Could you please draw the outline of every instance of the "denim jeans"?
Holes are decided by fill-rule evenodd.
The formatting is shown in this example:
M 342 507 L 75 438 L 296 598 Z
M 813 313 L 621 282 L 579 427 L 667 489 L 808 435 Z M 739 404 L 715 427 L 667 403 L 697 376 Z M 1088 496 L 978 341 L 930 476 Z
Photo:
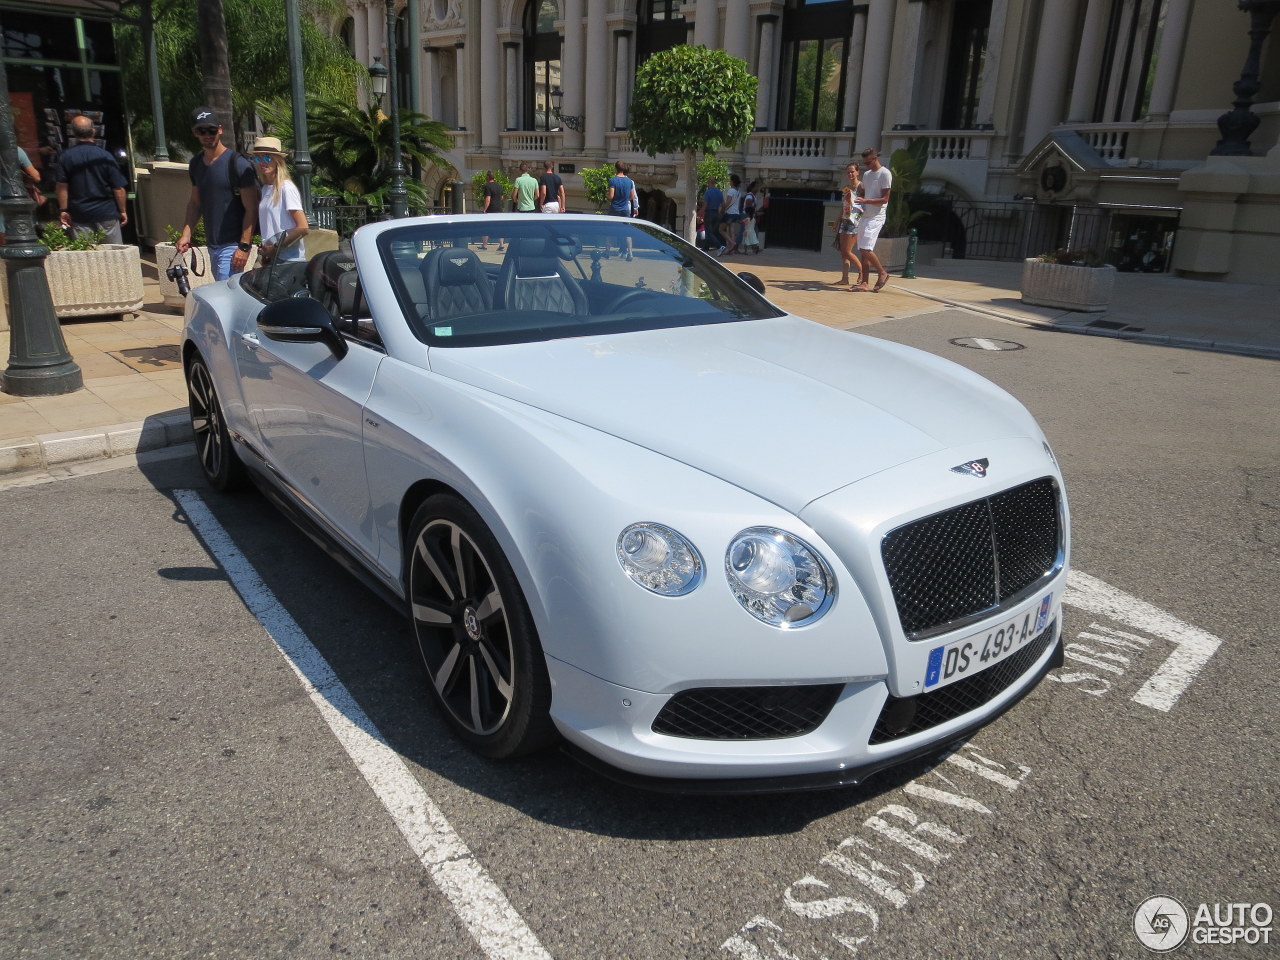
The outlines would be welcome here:
M 210 268 L 215 281 L 227 280 L 232 274 L 232 258 L 238 247 L 237 243 L 221 245 L 209 245 Z

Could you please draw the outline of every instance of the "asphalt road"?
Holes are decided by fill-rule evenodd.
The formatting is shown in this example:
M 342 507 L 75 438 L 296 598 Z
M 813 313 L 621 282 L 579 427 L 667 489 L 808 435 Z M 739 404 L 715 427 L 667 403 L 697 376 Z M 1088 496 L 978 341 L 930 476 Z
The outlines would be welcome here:
M 1153 895 L 1173 896 L 1189 909 L 1280 903 L 1277 714 L 1272 674 L 1280 558 L 1280 434 L 1274 362 L 1042 332 L 952 310 L 861 328 L 957 360 L 1012 390 L 1039 418 L 1065 471 L 1073 514 L 1075 603 L 1067 608 L 1068 666 L 949 757 L 900 769 L 854 790 L 747 798 L 688 798 L 634 793 L 597 778 L 556 752 L 505 765 L 478 760 L 452 740 L 426 700 L 406 622 L 323 555 L 258 495 L 214 496 L 186 458 L 1 489 L 0 724 L 0 941 L 4 957 L 595 958 L 1146 957 L 1132 926 L 1138 905 Z M 174 499 L 192 489 L 281 610 L 325 659 L 354 702 L 327 719 Z M 398 799 L 373 788 L 330 724 L 359 726 L 361 711 L 392 755 L 402 758 L 413 788 Z M 1275 943 L 1195 944 L 1201 923 L 1174 956 L 1274 957 Z M 394 815 L 427 809 L 437 816 L 426 840 L 405 837 Z M 954 346 L 958 337 L 1016 341 L 1025 349 L 1000 352 Z

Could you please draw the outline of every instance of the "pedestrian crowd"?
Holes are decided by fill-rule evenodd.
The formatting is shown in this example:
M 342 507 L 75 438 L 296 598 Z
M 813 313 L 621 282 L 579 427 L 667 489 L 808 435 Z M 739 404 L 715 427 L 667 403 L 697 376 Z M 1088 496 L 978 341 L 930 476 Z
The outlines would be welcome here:
M 244 156 L 223 143 L 224 124 L 211 108 L 201 107 L 193 112 L 191 130 L 201 147 L 188 164 L 190 191 L 176 248 L 180 257 L 192 249 L 197 224 L 203 222 L 213 279 L 223 280 L 247 267 L 255 236 L 262 236 L 258 262 L 267 263 L 274 258 L 303 259 L 308 226 L 300 192 L 292 180 L 281 140 L 260 135 Z M 128 223 L 127 182 L 115 158 L 98 144 L 100 131 L 89 116 L 75 116 L 68 125 L 75 142 L 60 154 L 53 169 L 60 225 L 75 237 L 100 231 L 109 243 L 122 243 L 121 228 Z M 885 221 L 894 178 L 872 147 L 847 165 L 833 244 L 840 254 L 840 284 L 855 292 L 880 292 L 889 275 L 874 250 Z M 695 209 L 697 245 L 718 257 L 759 254 L 770 200 L 768 191 L 731 173 L 724 190 L 714 176 L 708 177 Z M 567 211 L 565 183 L 549 159 L 537 179 L 524 161 L 508 196 L 492 171 L 487 171 L 481 195 L 483 213 L 515 212 L 556 214 Z M 637 186 L 620 159 L 607 185 L 607 214 L 635 219 L 642 211 Z M 29 191 L 40 204 L 40 174 L 20 147 L 17 154 Z M 618 251 L 626 260 L 634 257 L 629 234 Z M 504 238 L 498 238 L 498 252 L 505 250 Z M 489 238 L 484 236 L 480 248 L 487 249 Z M 0 217 L 0 242 L 5 227 Z

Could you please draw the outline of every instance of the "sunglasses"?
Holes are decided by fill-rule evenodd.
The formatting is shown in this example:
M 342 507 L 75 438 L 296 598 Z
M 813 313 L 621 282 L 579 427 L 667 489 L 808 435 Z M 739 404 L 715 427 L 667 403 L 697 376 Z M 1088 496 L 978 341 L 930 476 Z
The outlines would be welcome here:
M 207 135 L 213 135 L 218 133 L 219 127 L 198 127 L 194 129 L 197 134 L 202 136 Z
M 275 159 L 272 155 L 262 154 L 256 154 L 249 157 L 250 161 L 259 164 L 266 164 L 271 162 Z

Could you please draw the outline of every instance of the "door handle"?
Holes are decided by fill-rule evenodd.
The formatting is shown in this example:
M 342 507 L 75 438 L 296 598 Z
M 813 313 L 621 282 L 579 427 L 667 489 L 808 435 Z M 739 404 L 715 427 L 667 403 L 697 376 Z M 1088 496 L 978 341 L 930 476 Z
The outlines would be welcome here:
M 256 334 L 251 333 L 241 334 L 241 342 L 253 350 L 255 350 L 260 346 L 260 342 Z

